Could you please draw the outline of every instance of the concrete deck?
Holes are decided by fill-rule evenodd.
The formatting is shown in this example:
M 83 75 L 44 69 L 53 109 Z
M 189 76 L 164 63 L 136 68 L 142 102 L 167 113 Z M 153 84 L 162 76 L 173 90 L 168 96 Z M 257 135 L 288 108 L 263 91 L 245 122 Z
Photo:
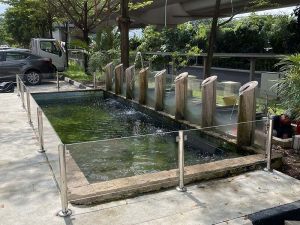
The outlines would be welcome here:
M 22 109 L 20 100 L 16 94 L 0 94 L 0 221 L 0 225 L 43 224 L 55 225 L 66 224 L 70 225 L 109 224 L 198 224 L 204 225 L 213 224 L 252 224 L 247 216 L 255 212 L 300 200 L 300 181 L 294 179 L 278 172 L 270 173 L 263 171 L 256 171 L 230 178 L 199 183 L 188 187 L 188 193 L 179 193 L 173 189 L 129 199 L 88 207 L 70 206 L 74 214 L 70 217 L 65 219 L 55 216 L 60 207 L 60 200 L 58 190 L 49 165 L 46 155 L 37 153 L 39 147 L 35 135 L 27 121 L 26 111 Z M 46 85 L 42 87 L 50 91 L 52 85 Z M 67 90 L 73 87 L 66 86 Z

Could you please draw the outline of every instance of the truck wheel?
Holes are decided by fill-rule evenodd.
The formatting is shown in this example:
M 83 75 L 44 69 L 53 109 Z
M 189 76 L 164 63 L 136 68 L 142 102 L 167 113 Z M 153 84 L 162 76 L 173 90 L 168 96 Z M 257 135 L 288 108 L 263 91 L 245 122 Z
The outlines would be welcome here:
M 27 83 L 30 85 L 36 85 L 41 83 L 41 75 L 36 71 L 31 70 L 31 71 L 26 72 L 25 77 L 26 84 Z

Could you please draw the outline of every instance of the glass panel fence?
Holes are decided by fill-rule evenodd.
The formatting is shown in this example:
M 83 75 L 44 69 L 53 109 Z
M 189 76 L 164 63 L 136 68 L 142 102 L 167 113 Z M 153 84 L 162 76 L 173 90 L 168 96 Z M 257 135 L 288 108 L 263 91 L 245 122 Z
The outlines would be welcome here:
M 69 187 L 74 187 L 80 185 L 84 185 L 98 182 L 109 181 L 116 179 L 129 177 L 169 170 L 177 168 L 177 144 L 176 140 L 177 132 L 162 133 L 158 130 L 155 134 L 132 137 L 127 137 L 88 142 L 69 144 L 66 145 L 67 151 L 67 163 L 68 183 Z M 80 177 L 81 181 L 77 182 Z

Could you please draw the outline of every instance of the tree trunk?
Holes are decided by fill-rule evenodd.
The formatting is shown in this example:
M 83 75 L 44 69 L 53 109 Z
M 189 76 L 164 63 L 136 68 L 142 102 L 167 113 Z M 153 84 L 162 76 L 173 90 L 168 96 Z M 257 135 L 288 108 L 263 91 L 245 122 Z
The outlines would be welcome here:
M 51 13 L 48 13 L 47 17 L 48 19 L 48 25 L 49 37 L 52 38 L 53 38 L 53 19 Z
M 84 54 L 84 67 L 85 73 L 88 73 L 88 62 L 89 58 L 87 52 L 88 49 L 86 49 L 86 52 Z M 89 46 L 89 38 L 88 36 L 89 32 L 87 30 L 83 30 L 83 41 L 87 44 L 85 45 Z
M 68 51 L 69 45 L 68 41 L 69 43 L 69 24 L 67 21 L 65 24 L 65 43 L 66 59 L 66 66 L 68 69 L 69 65 L 69 61 L 68 63 L 69 59 L 69 53 Z
M 121 0 L 121 17 L 118 18 L 119 27 L 121 34 L 121 61 L 124 67 L 124 69 L 127 69 L 129 66 L 129 33 L 130 19 L 128 15 L 128 0 Z
M 204 65 L 205 67 L 203 78 L 205 79 L 210 76 L 211 76 L 211 69 L 213 57 L 214 47 L 216 36 L 217 31 L 218 27 L 218 21 L 220 10 L 220 6 L 221 0 L 216 0 L 215 10 L 214 15 L 212 22 L 211 30 L 209 38 L 209 43 L 208 47 L 206 64 Z
M 83 31 L 83 39 L 86 44 L 87 48 L 90 46 L 89 45 L 89 38 L 88 34 L 89 36 L 88 23 L 88 5 L 86 0 L 84 3 L 84 7 L 83 11 L 84 15 L 84 27 L 82 31 Z M 84 55 L 84 67 L 85 73 L 88 73 L 88 55 L 86 52 Z M 86 50 L 87 51 L 88 49 L 86 49 Z

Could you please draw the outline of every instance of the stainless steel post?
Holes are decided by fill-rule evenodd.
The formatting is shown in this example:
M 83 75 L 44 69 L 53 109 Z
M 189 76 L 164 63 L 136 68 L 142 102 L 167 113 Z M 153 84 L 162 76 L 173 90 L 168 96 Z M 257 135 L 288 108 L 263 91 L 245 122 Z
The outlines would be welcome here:
M 96 72 L 94 72 L 93 75 L 93 86 L 95 90 L 97 88 L 96 79 Z
M 273 121 L 272 117 L 269 121 L 269 124 L 267 136 L 266 150 L 267 160 L 267 169 L 268 171 L 272 171 L 271 165 L 272 153 L 272 145 L 273 129 Z
M 30 96 L 30 92 L 27 87 L 26 95 L 27 97 L 26 96 L 27 102 L 27 107 L 28 121 L 31 125 L 32 122 L 31 117 L 31 111 Z
M 17 96 L 20 96 L 20 86 L 19 79 L 19 75 L 16 75 L 16 79 L 17 89 Z
M 186 136 L 184 136 L 184 132 L 183 131 L 179 131 L 179 136 L 177 137 L 178 145 L 178 157 L 179 175 L 179 185 L 176 189 L 180 192 L 186 192 L 187 190 L 185 186 L 184 185 L 184 141 L 186 140 Z
M 59 76 L 58 71 L 56 72 L 57 84 L 57 89 L 59 92 L 60 87 Z
M 40 150 L 38 150 L 39 153 L 43 153 L 45 152 L 44 148 L 44 144 L 43 129 L 43 113 L 41 109 L 39 108 L 37 108 L 38 125 L 39 143 L 40 145 Z
M 67 187 L 66 165 L 66 155 L 65 153 L 66 149 L 65 145 L 61 144 L 58 146 L 59 156 L 60 175 L 60 192 L 61 198 L 62 210 L 58 212 L 58 215 L 62 217 L 66 217 L 71 215 L 72 213 L 72 212 L 68 207 Z
M 25 110 L 24 96 L 24 84 L 22 81 L 20 84 L 21 89 L 20 87 L 21 91 L 21 96 L 22 106 Z

